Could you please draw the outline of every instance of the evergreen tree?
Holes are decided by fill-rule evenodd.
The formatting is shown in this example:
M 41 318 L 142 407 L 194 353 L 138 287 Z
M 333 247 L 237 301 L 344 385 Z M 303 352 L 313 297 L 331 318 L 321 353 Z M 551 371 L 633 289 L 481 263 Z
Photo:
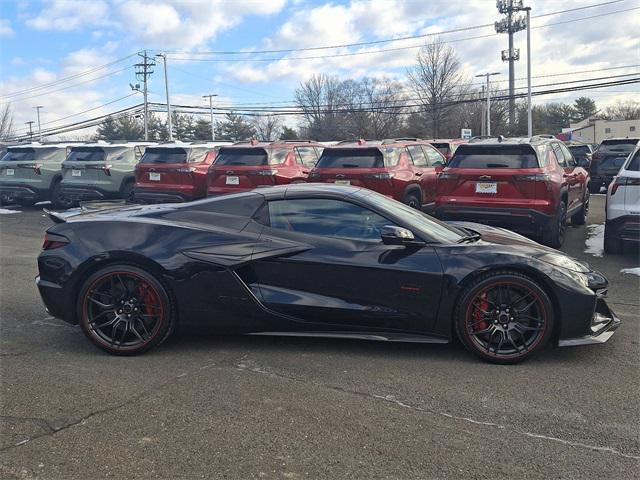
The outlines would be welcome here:
M 215 128 L 216 132 L 216 138 L 223 140 L 237 141 L 248 140 L 254 137 L 255 131 L 252 125 L 248 122 L 244 116 L 232 112 L 225 114 L 225 119 L 217 123 Z
M 593 99 L 583 96 L 576 99 L 573 104 L 574 116 L 574 121 L 580 121 L 585 119 L 596 114 L 598 110 L 597 109 L 595 101 Z

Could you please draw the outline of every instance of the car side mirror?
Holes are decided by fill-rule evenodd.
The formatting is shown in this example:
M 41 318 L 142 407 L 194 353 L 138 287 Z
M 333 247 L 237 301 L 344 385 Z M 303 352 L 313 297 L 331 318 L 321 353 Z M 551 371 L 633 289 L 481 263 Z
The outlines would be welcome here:
M 405 228 L 396 226 L 383 226 L 381 229 L 381 236 L 382 242 L 386 245 L 418 246 L 423 245 L 424 242 L 416 241 L 413 233 L 409 230 Z
M 444 168 L 444 163 L 439 161 L 437 161 L 432 164 L 435 168 L 435 170 L 437 173 L 441 172 Z

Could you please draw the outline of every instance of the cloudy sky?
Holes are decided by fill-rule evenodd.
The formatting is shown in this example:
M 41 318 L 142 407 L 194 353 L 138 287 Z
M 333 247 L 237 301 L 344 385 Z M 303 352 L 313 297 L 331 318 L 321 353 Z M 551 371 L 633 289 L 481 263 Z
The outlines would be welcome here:
M 167 52 L 172 103 L 204 104 L 201 95 L 216 92 L 218 106 L 290 105 L 294 90 L 300 81 L 319 71 L 351 79 L 366 76 L 387 76 L 402 79 L 415 60 L 419 46 L 432 37 L 418 37 L 442 32 L 439 38 L 454 47 L 469 77 L 487 71 L 502 72 L 498 79 L 507 80 L 507 64 L 500 60 L 500 50 L 507 48 L 507 35 L 496 35 L 492 23 L 500 18 L 493 0 L 359 0 L 326 2 L 318 0 L 46 0 L 39 2 L 0 0 L 0 104 L 11 102 L 17 132 L 25 130 L 24 122 L 35 119 L 34 105 L 42 105 L 43 128 L 59 126 L 115 111 L 141 102 L 141 94 L 132 94 L 129 84 L 136 82 L 133 65 L 141 60 L 134 54 L 147 48 L 151 53 Z M 533 85 L 544 91 L 548 84 L 593 79 L 592 83 L 632 78 L 629 74 L 640 73 L 640 0 L 524 0 L 532 9 L 532 31 Z M 579 95 L 589 95 L 601 105 L 638 97 L 639 84 L 537 97 L 534 102 L 571 101 Z M 516 87 L 526 87 L 526 34 L 520 31 L 514 39 L 523 59 L 516 64 Z M 162 70 L 159 64 L 150 80 L 150 101 L 165 102 Z M 282 50 L 352 44 L 362 45 L 288 52 Z

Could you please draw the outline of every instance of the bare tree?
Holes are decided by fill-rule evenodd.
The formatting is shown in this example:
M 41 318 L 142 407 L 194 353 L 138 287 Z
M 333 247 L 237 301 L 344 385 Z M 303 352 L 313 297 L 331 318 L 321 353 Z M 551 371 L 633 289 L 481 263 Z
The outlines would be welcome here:
M 435 39 L 434 41 L 423 46 L 417 56 L 417 64 L 408 73 L 408 78 L 411 86 L 425 111 L 430 124 L 430 132 L 433 137 L 440 136 L 441 127 L 451 108 L 449 104 L 461 90 L 460 88 L 463 83 L 463 77 L 459 60 L 453 48 Z
M 607 119 L 614 120 L 631 120 L 640 119 L 640 102 L 633 100 L 629 100 L 627 101 L 619 101 L 612 105 L 605 108 L 602 116 Z
M 14 132 L 13 127 L 13 116 L 11 111 L 10 104 L 6 104 L 0 111 L 0 141 L 5 141 L 12 137 Z
M 343 116 L 339 114 L 340 107 L 344 104 L 343 91 L 340 80 L 336 77 L 321 74 L 313 76 L 298 87 L 295 92 L 296 103 L 302 109 L 304 122 L 302 130 L 304 135 L 317 140 L 331 140 L 344 137 L 341 133 L 344 129 Z
M 283 129 L 283 124 L 279 116 L 273 115 L 268 115 L 264 116 L 255 117 L 250 121 L 255 131 L 257 138 L 264 141 L 271 141 L 278 140 L 281 136 Z

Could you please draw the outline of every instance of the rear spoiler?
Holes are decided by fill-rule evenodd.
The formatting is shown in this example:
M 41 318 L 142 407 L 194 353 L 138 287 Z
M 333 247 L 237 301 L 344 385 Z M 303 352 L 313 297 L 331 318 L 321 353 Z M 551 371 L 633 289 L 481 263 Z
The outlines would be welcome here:
M 64 212 L 60 212 L 54 211 L 44 208 L 43 212 L 48 215 L 51 220 L 55 223 L 65 223 L 68 218 L 94 212 L 112 210 L 117 210 L 129 206 L 137 206 L 130 204 L 123 200 L 116 200 L 114 201 L 90 201 L 81 203 L 79 208 L 75 208 Z
M 80 214 L 77 212 L 58 212 L 50 210 L 44 208 L 43 211 L 53 222 L 57 224 L 61 223 L 65 223 L 69 217 Z

